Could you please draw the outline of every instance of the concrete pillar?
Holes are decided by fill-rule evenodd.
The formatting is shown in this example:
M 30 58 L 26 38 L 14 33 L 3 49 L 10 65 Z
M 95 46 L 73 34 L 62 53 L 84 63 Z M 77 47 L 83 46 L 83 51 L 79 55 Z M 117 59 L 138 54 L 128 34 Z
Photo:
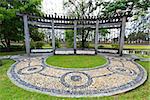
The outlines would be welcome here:
M 74 24 L 74 54 L 76 54 L 76 48 L 77 50 L 76 41 L 77 27 L 77 21 L 75 19 Z
M 122 56 L 123 52 L 122 54 L 124 44 L 124 40 L 125 32 L 126 18 L 127 17 L 123 17 L 122 19 L 121 30 L 120 37 L 119 42 L 120 40 L 119 45 L 119 55 Z
M 98 39 L 99 27 L 99 20 L 97 20 L 96 23 L 96 27 L 95 40 L 95 54 L 97 54 L 98 46 Z
M 54 23 L 54 19 L 52 19 L 52 42 L 53 54 L 55 54 L 55 48 L 56 50 L 55 45 L 55 36 Z
M 27 15 L 23 15 L 24 27 L 25 41 L 25 46 L 27 55 L 30 56 L 30 37 L 28 24 L 28 20 Z

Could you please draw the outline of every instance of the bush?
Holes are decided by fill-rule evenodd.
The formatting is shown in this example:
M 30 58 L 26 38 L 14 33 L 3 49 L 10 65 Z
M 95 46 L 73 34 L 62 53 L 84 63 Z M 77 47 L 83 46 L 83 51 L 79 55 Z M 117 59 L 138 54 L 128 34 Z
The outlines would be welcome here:
M 35 43 L 32 39 L 30 43 L 31 48 L 35 48 L 33 49 L 37 48 L 35 47 Z
M 87 42 L 84 42 L 84 48 L 89 48 L 89 42 L 85 41 Z M 82 45 L 82 41 L 79 41 L 77 47 L 79 48 L 83 48 Z
M 117 44 L 112 44 L 112 46 L 111 44 L 112 48 L 119 49 L 119 45 Z
M 67 40 L 66 43 L 66 47 L 69 48 L 73 48 L 74 46 L 73 42 L 71 40 Z
M 21 51 L 25 50 L 25 46 L 23 45 L 11 45 L 10 47 L 10 51 Z M 0 51 L 2 52 L 6 52 L 7 50 L 7 48 L 6 48 L 1 45 L 0 46 Z
M 42 47 L 45 43 L 42 41 L 36 41 L 35 46 L 37 48 L 42 48 Z
M 60 42 L 57 38 L 55 41 L 55 44 L 56 48 L 60 48 Z
M 2 66 L 2 60 L 0 60 L 0 66 Z
M 38 41 L 34 42 L 36 41 L 31 41 L 31 48 L 35 48 L 33 49 L 39 48 L 37 49 L 41 48 L 42 48 L 42 47 L 45 43 L 42 41 Z
M 105 46 L 101 45 L 97 47 L 99 48 L 97 49 L 104 48 L 104 47 Z

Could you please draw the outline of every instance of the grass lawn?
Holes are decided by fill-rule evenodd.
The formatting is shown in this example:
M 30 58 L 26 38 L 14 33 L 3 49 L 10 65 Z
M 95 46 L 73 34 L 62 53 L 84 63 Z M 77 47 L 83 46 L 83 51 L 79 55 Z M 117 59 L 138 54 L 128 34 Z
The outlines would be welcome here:
M 150 49 L 150 46 L 146 45 L 125 45 L 124 48 L 127 49 L 146 49 L 144 50 L 149 49 Z
M 45 48 L 53 48 L 49 45 L 51 44 L 46 44 L 42 46 L 43 50 Z
M 0 56 L 2 56 L 13 55 L 24 54 L 25 54 L 25 51 L 15 51 L 13 52 L 0 52 Z
M 30 92 L 18 87 L 12 83 L 11 82 L 7 76 L 7 71 L 9 68 L 14 62 L 15 61 L 11 60 L 7 59 L 8 60 L 2 60 L 3 64 L 4 65 L 0 67 L 0 100 L 150 100 L 150 82 L 149 80 L 145 82 L 142 86 L 139 87 L 134 90 L 130 91 L 126 93 L 123 93 L 118 95 L 106 97 L 94 97 L 76 98 L 72 98 L 56 97 L 47 95 L 34 92 Z M 149 73 L 149 66 L 150 68 L 149 62 L 144 62 L 136 61 L 139 63 L 148 71 L 148 75 Z
M 91 68 L 105 64 L 107 61 L 104 57 L 100 56 L 95 56 L 79 55 L 68 56 L 54 55 L 56 56 L 51 56 L 47 58 L 46 62 L 49 66 L 50 65 L 66 68 Z
M 150 46 L 146 45 L 124 45 L 124 49 L 133 49 L 142 50 L 140 49 L 148 50 L 149 49 L 150 51 Z M 99 44 L 105 47 L 102 48 L 112 48 L 111 44 Z
M 150 58 L 150 55 L 146 55 L 138 54 L 134 54 L 141 58 Z

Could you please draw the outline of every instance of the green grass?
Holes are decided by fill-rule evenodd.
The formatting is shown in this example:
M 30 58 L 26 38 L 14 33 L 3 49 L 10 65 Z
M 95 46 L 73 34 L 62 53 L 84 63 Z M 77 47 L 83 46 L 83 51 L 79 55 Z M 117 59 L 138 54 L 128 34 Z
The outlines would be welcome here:
M 150 49 L 150 46 L 146 45 L 125 45 L 124 48 L 127 49 L 146 49 L 144 50 Z
M 51 44 L 46 44 L 42 46 L 43 50 L 45 48 L 53 48 L 49 45 Z
M 57 55 L 55 56 L 51 56 L 47 58 L 46 62 L 49 66 L 50 65 L 66 68 L 92 68 L 98 66 L 100 66 L 106 63 L 107 62 L 105 58 L 101 56 L 93 56 L 81 55 L 65 56 Z
M 141 58 L 150 58 L 150 55 L 146 55 L 138 54 L 134 54 L 137 56 Z
M 0 67 L 0 100 L 150 100 L 150 81 L 146 81 L 143 85 L 133 90 L 126 93 L 121 93 L 123 94 L 113 96 L 105 97 L 94 97 L 76 98 L 72 98 L 56 97 L 47 95 L 38 93 L 36 92 L 30 92 L 18 87 L 12 83 L 11 82 L 7 76 L 7 73 L 6 75 L 8 68 L 15 62 L 12 60 L 2 60 L 4 66 Z M 136 61 L 139 63 L 148 71 L 148 75 L 149 73 L 149 66 L 150 68 L 149 62 L 144 62 Z
M 0 56 L 2 56 L 13 55 L 24 54 L 25 54 L 25 51 L 15 51 L 13 52 L 0 52 Z
M 150 50 L 150 46 L 146 45 L 124 45 L 124 49 L 130 49 L 143 50 L 141 49 L 146 50 Z M 99 44 L 105 47 L 102 48 L 112 48 L 111 44 Z

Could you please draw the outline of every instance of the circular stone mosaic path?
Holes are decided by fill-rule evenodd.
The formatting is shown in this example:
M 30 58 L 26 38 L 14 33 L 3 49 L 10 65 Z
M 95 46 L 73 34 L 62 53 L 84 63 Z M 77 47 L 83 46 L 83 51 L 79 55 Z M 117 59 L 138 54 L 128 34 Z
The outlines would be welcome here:
M 132 61 L 134 59 L 131 59 L 123 57 L 117 57 L 110 55 L 105 55 L 108 61 L 109 62 L 105 65 L 96 67 L 97 68 L 83 69 L 68 69 L 51 66 L 46 65 L 45 62 L 46 57 L 23 57 L 19 58 L 15 64 L 9 69 L 8 74 L 9 78 L 13 81 L 12 82 L 18 86 L 28 90 L 41 92 L 47 94 L 49 94 L 55 96 L 73 97 L 102 96 L 107 96 L 116 94 L 128 91 L 137 87 L 142 84 L 146 80 L 147 76 L 147 74 L 145 70 L 139 65 Z

